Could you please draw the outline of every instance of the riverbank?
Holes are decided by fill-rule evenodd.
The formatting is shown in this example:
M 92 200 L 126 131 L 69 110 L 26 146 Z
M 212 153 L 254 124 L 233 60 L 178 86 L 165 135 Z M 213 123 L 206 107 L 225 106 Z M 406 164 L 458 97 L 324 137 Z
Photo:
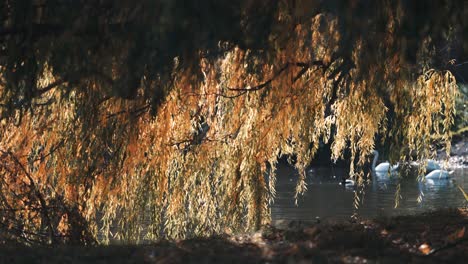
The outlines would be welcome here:
M 378 263 L 465 263 L 468 256 L 468 209 L 458 209 L 442 210 L 411 216 L 402 216 L 369 220 L 363 219 L 355 219 L 346 222 L 324 223 L 310 223 L 292 222 L 280 228 L 268 227 L 261 232 L 232 236 L 225 236 L 169 242 L 163 241 L 149 245 L 122 245 L 90 247 L 79 247 L 73 246 L 30 248 L 7 245 L 0 246 L 0 263 L 245 263 Z

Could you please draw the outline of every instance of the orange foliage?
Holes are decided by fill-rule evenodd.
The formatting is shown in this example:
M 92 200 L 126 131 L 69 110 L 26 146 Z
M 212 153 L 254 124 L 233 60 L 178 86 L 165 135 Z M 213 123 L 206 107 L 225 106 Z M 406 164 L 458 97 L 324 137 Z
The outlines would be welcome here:
M 106 98 L 92 81 L 85 89 L 67 93 L 54 88 L 42 96 L 54 99 L 51 104 L 24 114 L 19 125 L 14 125 L 14 117 L 1 125 L 0 162 L 2 209 L 8 209 L 1 216 L 11 232 L 25 232 L 19 235 L 27 244 L 63 236 L 66 241 L 93 242 L 84 236 L 89 233 L 94 239 L 101 232 L 104 241 L 114 234 L 119 238 L 136 241 L 146 234 L 148 239 L 163 236 L 174 238 L 195 235 L 209 235 L 227 230 L 244 231 L 255 229 L 269 222 L 269 205 L 275 197 L 275 168 L 278 157 L 284 155 L 297 156 L 295 165 L 300 174 L 296 190 L 298 196 L 306 190 L 305 169 L 310 163 L 322 142 L 332 141 L 332 159 L 341 159 L 346 148 L 351 151 L 351 175 L 363 184 L 363 167 L 375 145 L 375 135 L 385 135 L 390 128 L 401 147 L 394 150 L 396 154 L 402 156 L 417 150 L 423 157 L 430 156 L 429 134 L 442 134 L 449 147 L 448 127 L 452 124 L 456 83 L 451 73 L 425 69 L 416 80 L 404 77 L 405 65 L 396 54 L 389 54 L 380 61 L 366 51 L 366 42 L 358 41 L 352 48 L 352 63 L 333 56 L 339 50 L 341 37 L 338 30 L 338 18 L 328 14 L 320 14 L 300 24 L 291 25 L 284 13 L 280 18 L 294 30 L 273 41 L 278 42 L 270 56 L 237 47 L 216 60 L 200 59 L 198 68 L 173 72 L 174 83 L 154 117 L 142 91 L 135 100 Z M 393 31 L 396 14 L 391 13 L 384 47 L 397 45 Z M 387 123 L 387 102 L 395 106 L 395 123 Z M 54 81 L 40 79 L 42 86 Z M 355 65 L 344 71 L 349 64 Z M 198 70 L 203 77 L 197 77 Z

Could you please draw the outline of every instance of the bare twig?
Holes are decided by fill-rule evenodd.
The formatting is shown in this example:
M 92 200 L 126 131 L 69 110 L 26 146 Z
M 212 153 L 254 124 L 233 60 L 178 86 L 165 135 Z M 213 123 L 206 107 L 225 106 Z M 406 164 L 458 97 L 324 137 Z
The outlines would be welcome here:
M 294 77 L 293 82 L 297 81 L 309 68 L 313 66 L 317 66 L 321 68 L 325 66 L 322 61 L 314 61 L 310 63 L 287 63 L 276 72 L 271 79 L 268 80 L 261 84 L 248 88 L 226 88 L 230 91 L 234 91 L 241 92 L 241 95 L 246 93 L 247 92 L 257 91 L 262 89 L 269 85 L 275 79 L 291 66 L 302 67 L 301 71 Z M 235 95 L 236 98 L 240 95 Z
M 30 182 L 30 185 L 35 194 L 39 200 L 40 203 L 42 208 L 43 209 L 41 213 L 42 213 L 45 219 L 47 225 L 49 229 L 49 233 L 50 239 L 54 240 L 54 231 L 51 222 L 46 202 L 42 194 L 35 183 L 34 179 L 32 177 L 23 165 L 16 157 L 14 154 L 9 151 L 5 152 L 6 151 L 1 150 L 2 153 L 7 155 L 10 156 L 17 165 L 24 173 Z

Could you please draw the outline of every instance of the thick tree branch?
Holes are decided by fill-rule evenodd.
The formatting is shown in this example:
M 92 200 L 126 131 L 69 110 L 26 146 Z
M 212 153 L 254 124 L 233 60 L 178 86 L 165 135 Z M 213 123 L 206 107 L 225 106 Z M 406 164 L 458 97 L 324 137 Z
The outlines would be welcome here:
M 36 97 L 42 96 L 45 92 L 46 93 L 56 87 L 64 83 L 64 81 L 62 80 L 58 80 L 54 82 L 41 89 L 35 90 L 33 96 Z
M 272 81 L 280 76 L 284 71 L 293 66 L 294 67 L 300 67 L 302 68 L 300 72 L 293 78 L 293 82 L 297 81 L 309 68 L 313 66 L 317 66 L 320 68 L 326 67 L 322 61 L 312 61 L 314 62 L 306 63 L 287 63 L 276 72 L 271 79 L 268 80 L 261 84 L 248 88 L 232 88 L 228 87 L 227 89 L 230 91 L 240 92 L 241 93 L 233 96 L 224 96 L 227 97 L 232 98 L 237 97 L 246 93 L 247 92 L 251 92 L 260 90 L 268 86 Z

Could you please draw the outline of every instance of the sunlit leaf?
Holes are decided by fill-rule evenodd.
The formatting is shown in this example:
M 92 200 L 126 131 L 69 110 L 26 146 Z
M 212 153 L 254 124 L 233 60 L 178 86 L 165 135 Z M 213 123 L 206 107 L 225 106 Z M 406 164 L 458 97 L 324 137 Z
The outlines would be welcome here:
M 445 238 L 445 241 L 448 243 L 453 243 L 457 241 L 465 236 L 465 227 L 464 227 L 457 229 L 457 230 L 450 234 Z
M 422 254 L 427 255 L 432 251 L 432 248 L 426 243 L 422 244 L 421 244 L 418 249 Z

